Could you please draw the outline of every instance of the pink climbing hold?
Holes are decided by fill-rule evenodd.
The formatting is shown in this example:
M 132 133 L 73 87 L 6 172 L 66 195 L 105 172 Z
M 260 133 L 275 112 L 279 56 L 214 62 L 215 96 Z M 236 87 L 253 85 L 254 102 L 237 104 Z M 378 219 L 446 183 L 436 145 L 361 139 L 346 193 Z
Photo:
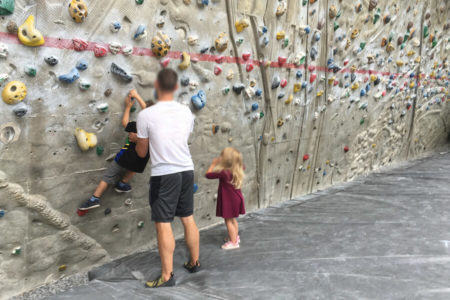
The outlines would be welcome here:
M 369 79 L 369 77 L 367 76 L 364 77 L 364 82 L 366 83 Z
M 310 83 L 313 83 L 316 79 L 317 75 L 314 73 L 313 72 L 310 76 Z
M 246 61 L 250 58 L 251 54 L 249 53 L 243 53 L 242 56 L 243 60 Z
M 334 79 L 333 86 L 337 86 L 339 83 L 340 82 L 336 79 L 335 81 Z
M 252 63 L 248 63 L 246 66 L 246 70 L 247 72 L 251 72 L 254 68 L 253 64 Z
M 166 68 L 168 65 L 170 61 L 170 58 L 167 57 L 165 58 L 164 59 L 160 61 L 160 65 L 164 68 Z
M 382 96 L 385 96 L 387 92 L 386 91 L 385 89 L 382 93 Z
M 309 71 L 311 72 L 315 70 L 315 66 L 311 65 L 309 65 L 308 68 Z
M 216 63 L 221 64 L 224 60 L 224 56 L 220 56 L 216 58 L 215 61 Z
M 280 85 L 282 88 L 286 87 L 287 83 L 287 80 L 286 79 L 282 79 L 280 83 Z
M 278 59 L 278 63 L 280 66 L 286 63 L 287 62 L 287 58 L 285 57 L 279 56 Z
M 222 72 L 222 68 L 219 66 L 215 66 L 214 69 L 214 74 L 217 75 L 218 75 Z
M 80 39 L 73 39 L 72 42 L 73 42 L 73 46 L 75 51 L 83 51 L 87 49 L 88 45 L 88 43 Z
M 107 53 L 107 49 L 101 46 L 97 45 L 94 48 L 94 55 L 97 57 L 102 57 L 106 55 Z

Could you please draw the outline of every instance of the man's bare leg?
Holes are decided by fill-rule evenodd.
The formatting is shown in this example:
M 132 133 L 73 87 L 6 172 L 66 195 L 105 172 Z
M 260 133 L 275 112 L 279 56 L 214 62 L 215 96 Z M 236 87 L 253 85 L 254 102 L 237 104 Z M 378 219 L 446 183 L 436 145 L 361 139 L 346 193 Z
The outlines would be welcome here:
M 107 188 L 109 184 L 102 180 L 98 185 L 93 195 L 94 196 L 98 198 L 100 198 Z
M 190 264 L 194 267 L 199 259 L 199 231 L 194 219 L 192 215 L 188 217 L 184 217 L 180 218 L 184 227 L 184 231 L 185 241 L 189 250 L 190 254 Z
M 171 223 L 167 223 L 155 222 L 157 233 L 158 247 L 161 261 L 162 269 L 162 276 L 164 281 L 168 281 L 171 277 L 171 273 L 173 272 L 173 255 L 175 247 L 175 242 L 172 230 Z

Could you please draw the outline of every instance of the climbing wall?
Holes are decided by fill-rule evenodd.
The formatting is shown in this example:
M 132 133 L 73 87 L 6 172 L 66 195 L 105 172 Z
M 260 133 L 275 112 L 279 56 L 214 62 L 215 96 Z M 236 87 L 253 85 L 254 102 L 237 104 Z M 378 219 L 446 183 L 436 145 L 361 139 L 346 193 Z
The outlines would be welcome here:
M 126 95 L 133 87 L 147 100 L 154 100 L 153 84 L 157 72 L 166 66 L 177 70 L 180 80 L 176 100 L 190 107 L 196 118 L 194 131 L 189 142 L 196 169 L 195 217 L 201 228 L 220 221 L 215 215 L 217 182 L 207 181 L 203 176 L 210 162 L 224 147 L 231 146 L 243 152 L 246 168 L 246 180 L 243 190 L 248 211 L 280 202 L 346 181 L 392 163 L 407 160 L 437 149 L 447 142 L 450 126 L 448 54 L 450 50 L 449 17 L 450 3 L 443 1 L 355 0 L 288 0 L 148 0 L 84 1 L 62 1 L 0 0 L 0 81 L 3 92 L 0 110 L 0 297 L 7 297 L 118 257 L 152 247 L 155 239 L 154 229 L 149 219 L 148 194 L 149 168 L 132 179 L 133 191 L 125 196 L 110 190 L 102 197 L 101 207 L 80 217 L 76 208 L 91 195 L 111 159 L 124 143 L 126 135 L 120 124 Z M 176 235 L 183 233 L 177 220 L 174 224 Z M 136 107 L 130 118 L 135 120 L 140 108 Z M 77 137 L 83 140 L 88 136 L 88 143 L 77 143 Z

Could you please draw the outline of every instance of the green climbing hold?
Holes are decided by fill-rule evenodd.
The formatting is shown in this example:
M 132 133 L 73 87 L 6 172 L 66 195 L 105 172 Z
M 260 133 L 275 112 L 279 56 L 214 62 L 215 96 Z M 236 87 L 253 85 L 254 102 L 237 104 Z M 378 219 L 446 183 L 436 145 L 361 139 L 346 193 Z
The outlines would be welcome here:
M 335 19 L 337 20 L 341 15 L 341 10 L 339 10 L 337 14 Z
M 286 37 L 283 41 L 283 47 L 287 47 L 289 43 L 289 39 L 287 38 Z
M 365 50 L 364 49 L 366 45 L 366 42 L 361 42 L 360 45 L 361 50 Z
M 306 6 L 307 2 L 307 0 L 303 0 L 302 5 L 305 6 Z
M 381 11 L 379 7 L 374 15 L 373 24 L 376 24 L 378 20 L 379 20 L 381 15 Z
M 365 121 L 365 119 L 363 118 L 361 118 L 360 123 L 360 125 L 363 125 Z
M 36 67 L 35 69 L 33 66 L 25 66 L 24 71 L 27 75 L 31 77 L 35 77 L 37 73 Z
M 137 106 L 133 105 L 130 110 L 131 114 L 132 113 L 136 111 L 136 107 Z
M 264 117 L 264 113 L 262 112 L 260 112 L 260 118 L 263 118 Z
M 334 22 L 334 31 L 335 31 L 339 28 L 339 24 L 336 22 Z
M 143 4 L 144 0 L 136 0 L 136 4 L 140 5 Z
M 428 37 L 429 33 L 429 31 L 428 26 L 424 25 L 423 32 L 423 36 L 424 38 Z
M 410 39 L 410 34 L 408 33 L 407 32 L 404 36 L 403 40 L 404 42 L 408 41 L 409 37 Z
M 404 50 L 402 49 L 404 49 L 406 45 L 405 42 L 403 42 L 400 47 L 400 49 Z
M 302 65 L 305 63 L 306 56 L 303 56 L 300 60 L 299 64 Z
M 434 48 L 437 44 L 437 40 L 435 36 L 432 41 L 432 48 Z
M 139 221 L 137 226 L 139 227 L 137 228 L 143 228 L 144 224 L 144 221 Z
M 15 2 L 14 0 L 1 0 L 0 3 L 0 15 L 9 15 L 13 13 L 14 12 Z
M 102 146 L 97 146 L 96 148 L 96 152 L 98 156 L 102 155 L 104 151 L 104 147 Z
M 13 255 L 20 255 L 21 251 L 21 247 L 17 247 L 13 249 L 12 254 Z
M 394 33 L 392 32 L 390 32 L 388 40 L 390 41 L 388 42 L 391 42 L 394 36 Z

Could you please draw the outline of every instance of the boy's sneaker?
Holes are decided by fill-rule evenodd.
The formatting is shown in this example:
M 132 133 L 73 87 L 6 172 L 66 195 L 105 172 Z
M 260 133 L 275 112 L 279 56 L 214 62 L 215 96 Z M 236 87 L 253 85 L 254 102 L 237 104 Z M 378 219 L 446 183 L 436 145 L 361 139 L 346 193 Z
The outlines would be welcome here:
M 79 208 L 80 211 L 84 211 L 99 207 L 100 205 L 100 199 L 94 196 L 90 196 L 92 197 L 88 200 L 82 205 Z
M 229 241 L 221 246 L 221 248 L 224 250 L 229 250 L 238 249 L 240 247 L 239 244 L 240 243 L 234 243 L 230 241 Z
M 175 286 L 176 283 L 173 272 L 172 274 L 171 272 L 171 276 L 169 280 L 165 282 L 164 281 L 162 275 L 161 275 L 156 279 L 152 281 L 149 281 L 145 283 L 145 287 L 152 288 L 164 287 L 168 287 Z
M 224 242 L 226 242 L 230 241 L 229 238 L 230 237 L 225 237 L 224 240 Z M 237 239 L 237 243 L 240 244 L 240 237 L 238 234 Z
M 132 189 L 130 185 L 121 181 L 119 181 L 115 186 L 115 191 L 119 193 L 130 192 Z
M 199 271 L 200 271 L 200 267 L 201 267 L 199 262 L 197 261 L 195 265 L 193 265 L 189 262 L 184 263 L 184 268 L 185 268 L 191 273 L 195 273 Z

